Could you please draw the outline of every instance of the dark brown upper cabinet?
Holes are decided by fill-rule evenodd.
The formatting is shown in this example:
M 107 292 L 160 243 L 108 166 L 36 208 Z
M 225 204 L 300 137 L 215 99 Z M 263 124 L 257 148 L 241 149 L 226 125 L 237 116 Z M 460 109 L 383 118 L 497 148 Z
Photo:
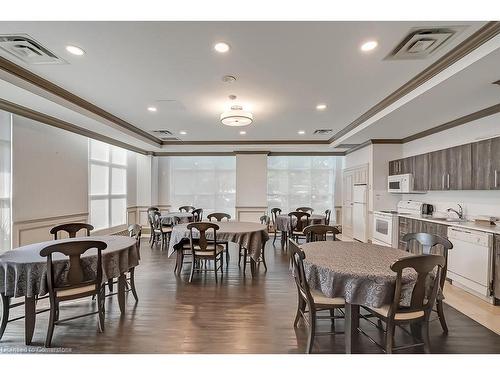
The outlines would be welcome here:
M 419 191 L 425 191 L 429 190 L 429 154 L 422 154 L 413 157 L 413 172 L 412 170 L 414 181 L 414 190 Z
M 472 144 L 472 159 L 473 163 L 472 168 L 472 177 L 473 189 L 480 190 L 491 190 L 500 189 L 500 138 L 494 138 L 478 142 Z
M 465 144 L 467 145 L 458 146 L 429 153 L 429 190 L 472 190 L 472 144 Z
M 400 159 L 392 161 L 389 162 L 389 175 L 395 175 L 413 173 L 413 157 L 407 157 L 409 158 Z

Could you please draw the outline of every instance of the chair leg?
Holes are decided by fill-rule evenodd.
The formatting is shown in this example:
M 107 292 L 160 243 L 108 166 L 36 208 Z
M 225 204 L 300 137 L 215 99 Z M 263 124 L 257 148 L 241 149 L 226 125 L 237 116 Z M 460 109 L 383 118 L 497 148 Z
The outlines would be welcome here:
M 335 309 L 330 309 L 330 317 L 332 318 L 331 321 L 331 330 L 334 334 L 335 330 L 335 319 L 333 319 L 335 316 Z
M 277 237 L 277 231 L 275 227 L 274 237 L 273 241 L 273 245 L 274 245 Z
M 436 305 L 440 323 L 444 333 L 447 334 L 448 332 L 448 328 L 445 317 L 444 312 L 443 305 L 443 301 L 441 300 L 437 300 Z
M 135 267 L 134 267 L 130 269 L 130 285 L 132 293 L 137 303 L 138 301 L 138 297 L 135 285 Z
M 105 319 L 104 306 L 105 294 L 104 290 L 102 290 L 98 293 L 97 297 L 98 303 L 98 324 L 100 332 L 104 332 L 104 323 Z
M 303 312 L 305 308 L 305 303 L 301 297 L 299 295 L 298 300 L 298 302 L 296 316 L 294 322 L 294 327 L 298 327 L 299 322 L 301 317 L 301 312 Z
M 108 288 L 109 292 L 113 292 L 113 279 L 108 279 L 107 284 L 108 284 Z
M 191 265 L 191 268 L 189 280 L 190 284 L 192 281 L 192 280 L 194 273 L 196 262 L 195 258 L 194 257 Z
M 247 250 L 248 249 L 244 248 L 243 253 L 243 271 L 244 275 L 246 273 L 247 257 Z
M 48 327 L 46 339 L 45 343 L 45 347 L 48 348 L 51 346 L 51 342 L 52 340 L 55 323 L 56 317 L 56 304 L 51 301 L 50 308 L 50 313 Z
M 239 245 L 239 248 L 238 252 L 239 250 L 238 259 L 238 267 L 240 267 L 241 260 L 242 254 L 242 247 L 243 246 Z
M 316 315 L 315 311 L 311 311 L 311 307 L 310 305 L 309 320 L 309 333 L 306 351 L 306 354 L 311 354 L 314 342 L 315 333 L 316 325 Z
M 7 325 L 7 323 L 9 319 L 10 303 L 10 297 L 5 296 L 5 294 L 1 292 L 2 307 L 3 311 L 2 312 L 2 319 L 0 327 L 0 339 L 1 339 L 3 335 Z
M 230 244 L 226 243 L 226 268 L 230 267 L 229 266 L 230 255 L 229 254 L 229 245 Z
M 388 322 L 385 334 L 385 348 L 386 354 L 392 354 L 393 343 L 394 337 L 395 326 L 394 322 Z
M 214 265 L 215 279 L 216 283 L 218 282 L 217 273 L 217 257 L 215 257 L 214 260 Z M 206 266 L 205 267 L 206 269 Z
M 266 272 L 267 272 L 267 266 L 265 258 L 265 242 L 264 245 L 262 247 L 261 257 L 262 261 L 263 264 Z
M 427 354 L 431 353 L 430 352 L 430 346 L 429 327 L 429 323 L 428 319 L 426 319 L 421 326 L 423 331 L 422 333 L 424 344 L 424 352 Z

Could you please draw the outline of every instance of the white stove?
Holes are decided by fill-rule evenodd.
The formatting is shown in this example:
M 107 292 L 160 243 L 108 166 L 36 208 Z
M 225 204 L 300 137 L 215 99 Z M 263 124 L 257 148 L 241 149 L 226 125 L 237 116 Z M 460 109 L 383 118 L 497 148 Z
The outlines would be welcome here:
M 432 213 L 432 206 L 426 204 L 422 202 L 407 200 L 409 201 L 399 201 L 397 207 L 397 211 L 388 210 L 374 211 L 373 216 L 373 228 L 372 243 L 395 248 L 398 248 L 398 240 L 399 224 L 398 215 L 402 214 L 418 216 L 424 214 Z

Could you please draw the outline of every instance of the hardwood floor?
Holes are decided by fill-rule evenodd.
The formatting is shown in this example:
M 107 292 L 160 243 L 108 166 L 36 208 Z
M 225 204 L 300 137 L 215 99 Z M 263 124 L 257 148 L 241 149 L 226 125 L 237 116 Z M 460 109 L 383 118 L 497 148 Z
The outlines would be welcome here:
M 290 275 L 287 255 L 279 248 L 278 240 L 275 247 L 268 240 L 266 256 L 269 271 L 265 273 L 262 265 L 255 280 L 251 278 L 249 267 L 245 278 L 237 265 L 237 249 L 232 247 L 229 273 L 224 270 L 224 278 L 216 285 L 213 273 L 196 274 L 192 284 L 187 283 L 190 265 L 186 265 L 180 278 L 174 275 L 175 258 L 167 258 L 167 253 L 157 248 L 150 249 L 146 239 L 142 239 L 141 264 L 136 269 L 136 285 L 140 301 L 136 304 L 131 294 L 127 296 L 126 315 L 120 316 L 117 299 L 107 299 L 105 332 L 98 333 L 96 316 L 92 316 L 72 321 L 56 326 L 53 340 L 54 352 L 91 353 L 304 353 L 307 335 L 304 325 L 294 331 L 293 324 L 296 307 L 296 288 Z M 442 334 L 438 320 L 431 323 L 431 348 L 433 353 L 500 353 L 500 336 L 449 306 L 445 306 L 450 332 L 447 336 Z M 0 352 L 25 352 L 23 320 L 9 324 L 0 344 Z M 334 336 L 322 336 L 317 339 L 314 352 L 327 353 L 344 353 L 344 338 L 342 334 Z M 48 317 L 46 313 L 38 316 L 31 351 L 40 352 L 46 351 L 43 347 Z M 86 300 L 63 306 L 61 310 L 61 318 L 95 309 L 95 303 Z M 355 348 L 357 353 L 381 353 L 379 349 L 361 335 Z M 411 339 L 398 328 L 396 336 L 396 344 L 411 343 Z M 381 338 L 377 331 L 363 321 L 363 329 Z M 329 329 L 329 323 L 321 322 L 318 331 Z M 403 353 L 422 353 L 422 349 L 418 348 Z M 12 316 L 22 313 L 22 309 L 12 312 Z M 337 330 L 343 330 L 342 324 L 337 324 Z

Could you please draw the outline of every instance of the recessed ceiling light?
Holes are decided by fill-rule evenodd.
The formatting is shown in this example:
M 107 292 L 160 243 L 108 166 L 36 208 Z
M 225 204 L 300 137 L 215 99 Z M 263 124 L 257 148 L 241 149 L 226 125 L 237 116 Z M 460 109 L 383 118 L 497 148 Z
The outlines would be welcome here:
M 82 49 L 76 46 L 71 45 L 67 45 L 69 46 L 66 46 L 66 50 L 70 53 L 74 55 L 81 56 L 85 54 L 85 51 Z
M 188 133 L 185 131 L 180 131 L 179 134 L 181 135 L 185 135 Z
M 300 135 L 304 135 L 305 133 L 305 131 L 303 130 L 299 130 L 298 133 Z
M 155 107 L 151 106 L 146 109 L 151 112 L 156 112 L 157 110 L 157 108 Z
M 241 135 L 245 135 L 246 133 L 246 131 L 240 131 L 239 134 Z
M 368 41 L 362 44 L 360 48 L 362 50 L 360 51 L 367 52 L 373 50 L 378 46 L 378 42 L 373 40 L 374 41 Z
M 214 47 L 215 50 L 220 53 L 225 53 L 229 51 L 230 49 L 230 45 L 224 42 L 219 42 L 215 44 Z
M 318 104 L 316 107 L 317 110 L 322 111 L 326 109 L 327 107 L 327 105 L 325 104 Z

